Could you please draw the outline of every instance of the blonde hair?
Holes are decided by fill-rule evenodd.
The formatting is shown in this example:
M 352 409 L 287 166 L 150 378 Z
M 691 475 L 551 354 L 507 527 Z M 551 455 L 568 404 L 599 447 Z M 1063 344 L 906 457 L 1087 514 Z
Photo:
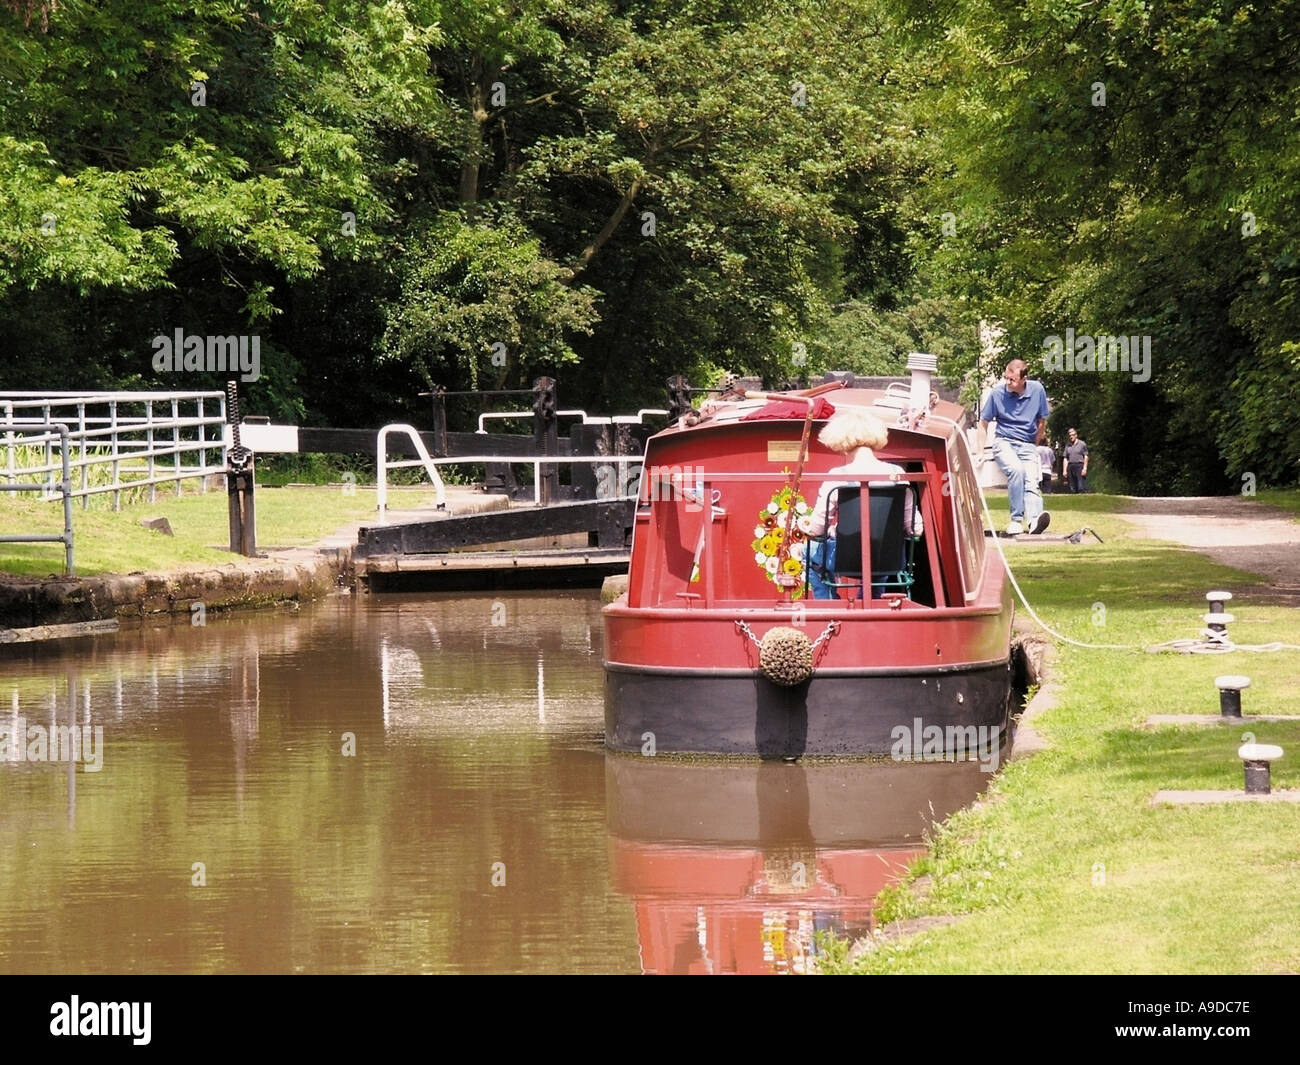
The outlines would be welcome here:
M 864 411 L 842 411 L 833 415 L 821 431 L 818 438 L 822 445 L 833 451 L 846 454 L 860 447 L 876 448 L 883 447 L 887 443 L 888 429 L 877 417 Z

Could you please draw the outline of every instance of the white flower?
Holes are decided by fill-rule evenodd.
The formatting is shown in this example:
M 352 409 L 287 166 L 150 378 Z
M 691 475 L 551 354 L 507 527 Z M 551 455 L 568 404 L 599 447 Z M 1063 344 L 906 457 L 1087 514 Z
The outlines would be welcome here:
M 775 500 L 768 503 L 767 508 L 768 513 L 776 515 L 780 510 L 779 504 Z
M 809 513 L 810 508 L 806 502 L 800 500 L 796 505 L 795 509 L 797 514 L 802 515 Z
M 756 539 L 762 539 L 767 533 L 766 527 L 762 525 L 757 525 L 754 530 L 754 535 Z
M 760 565 L 764 565 L 767 561 L 767 556 L 761 551 L 755 553 L 755 562 Z
M 779 568 L 780 564 L 779 558 L 776 556 L 772 556 L 766 559 L 765 566 L 766 570 L 771 574 L 776 574 Z
M 790 556 L 801 561 L 806 557 L 806 544 L 802 542 L 791 545 Z
M 811 526 L 811 518 L 807 516 L 801 516 L 796 523 L 798 529 L 806 535 L 810 534 Z

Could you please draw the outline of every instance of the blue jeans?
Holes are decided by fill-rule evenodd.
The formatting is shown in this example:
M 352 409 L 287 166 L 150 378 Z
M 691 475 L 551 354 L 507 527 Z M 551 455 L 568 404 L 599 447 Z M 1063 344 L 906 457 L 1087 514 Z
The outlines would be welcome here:
M 835 557 L 835 542 L 832 537 L 827 540 L 809 541 L 808 562 L 809 583 L 814 599 L 837 599 L 836 589 L 826 584 L 822 578 L 823 566 L 827 572 L 833 572 Z
M 996 464 L 1007 479 L 1011 521 L 1022 521 L 1027 528 L 1031 528 L 1043 510 L 1041 487 L 1041 461 L 1034 443 L 1027 441 L 1013 441 L 997 437 L 994 443 L 993 454 Z
M 836 553 L 836 541 L 833 536 L 824 541 L 818 540 L 810 541 L 808 576 L 813 599 L 840 599 L 839 589 L 826 584 L 820 575 L 823 566 L 830 575 L 834 572 Z M 886 585 L 872 585 L 872 598 L 879 598 L 883 596 Z M 857 598 L 862 599 L 862 588 L 858 587 Z

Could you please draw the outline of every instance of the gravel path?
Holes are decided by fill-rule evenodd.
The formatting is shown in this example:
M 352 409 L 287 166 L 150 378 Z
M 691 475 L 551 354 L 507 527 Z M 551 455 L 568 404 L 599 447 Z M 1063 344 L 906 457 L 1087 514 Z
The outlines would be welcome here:
M 1225 565 L 1262 575 L 1271 598 L 1300 603 L 1300 525 L 1289 512 L 1234 497 L 1171 497 L 1129 498 L 1122 518 L 1133 523 L 1144 537 L 1179 542 Z

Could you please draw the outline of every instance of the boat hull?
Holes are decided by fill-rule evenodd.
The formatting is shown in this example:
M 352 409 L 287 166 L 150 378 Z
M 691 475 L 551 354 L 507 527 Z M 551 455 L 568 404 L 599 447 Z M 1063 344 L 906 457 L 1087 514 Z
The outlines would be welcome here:
M 918 761 L 934 757 L 976 757 L 1005 738 L 1013 698 L 1010 658 L 992 663 L 880 671 L 818 670 L 808 681 L 793 687 L 776 686 L 759 672 L 645 668 L 606 663 L 605 742 L 612 750 L 641 753 L 734 755 L 780 758 L 811 756 L 879 756 Z

